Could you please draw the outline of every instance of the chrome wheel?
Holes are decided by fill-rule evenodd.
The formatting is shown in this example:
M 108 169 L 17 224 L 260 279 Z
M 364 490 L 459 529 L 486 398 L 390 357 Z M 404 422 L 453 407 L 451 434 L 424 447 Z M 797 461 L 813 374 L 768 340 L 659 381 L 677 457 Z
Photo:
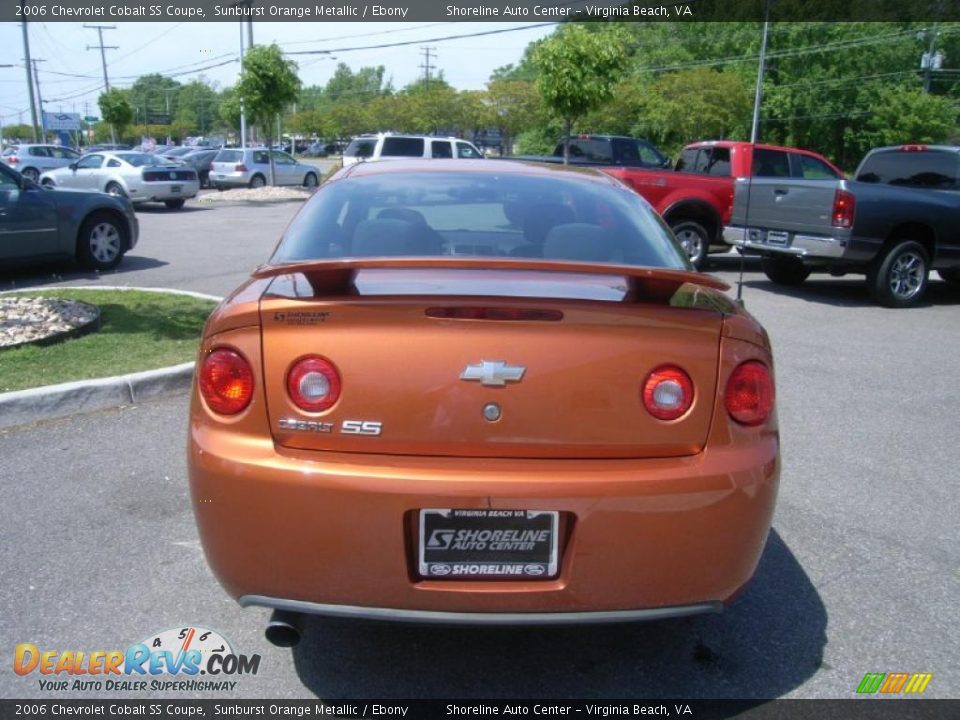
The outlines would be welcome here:
M 106 222 L 100 222 L 91 229 L 88 240 L 90 254 L 98 263 L 107 264 L 111 263 L 120 255 L 122 247 L 122 240 L 119 232 L 113 224 Z
M 913 250 L 902 253 L 892 264 L 888 276 L 888 282 L 891 294 L 903 302 L 913 299 L 919 292 L 923 286 L 926 275 L 926 266 L 924 258 Z
M 112 183 L 107 186 L 106 191 L 109 195 L 116 197 L 125 197 L 125 194 L 123 190 L 117 183 Z
M 706 229 L 698 223 L 691 221 L 681 221 L 672 227 L 673 232 L 686 256 L 694 267 L 699 270 L 703 266 L 708 250 L 708 237 Z

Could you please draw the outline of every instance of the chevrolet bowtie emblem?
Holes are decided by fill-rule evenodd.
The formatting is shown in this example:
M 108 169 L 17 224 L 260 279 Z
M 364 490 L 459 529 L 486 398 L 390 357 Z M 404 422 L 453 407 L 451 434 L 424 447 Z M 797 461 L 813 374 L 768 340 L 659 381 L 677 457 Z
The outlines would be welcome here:
M 513 366 L 501 361 L 482 361 L 477 364 L 468 365 L 460 376 L 461 380 L 479 381 L 483 386 L 503 387 L 508 382 L 517 382 L 521 381 L 526 369 L 524 366 Z

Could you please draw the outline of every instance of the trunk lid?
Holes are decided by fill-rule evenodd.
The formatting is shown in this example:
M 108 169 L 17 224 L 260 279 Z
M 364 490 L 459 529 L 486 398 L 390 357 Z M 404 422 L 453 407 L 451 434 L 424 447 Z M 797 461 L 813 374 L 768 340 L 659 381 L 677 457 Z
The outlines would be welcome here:
M 260 302 L 266 398 L 274 440 L 281 446 L 308 450 L 432 456 L 557 458 L 622 458 L 683 456 L 698 453 L 706 441 L 714 405 L 722 313 L 715 310 L 630 301 L 630 283 L 602 274 L 449 269 L 433 268 L 362 269 L 351 274 L 350 290 L 327 277 L 294 273 L 276 277 Z M 337 404 L 322 413 L 308 413 L 295 406 L 286 388 L 287 373 L 300 357 L 316 354 L 335 363 L 343 387 Z M 662 364 L 677 364 L 693 378 L 696 395 L 692 409 L 681 419 L 665 423 L 650 416 L 643 405 L 641 386 L 648 373 Z M 500 418 L 488 420 L 483 413 L 490 404 L 498 405 Z

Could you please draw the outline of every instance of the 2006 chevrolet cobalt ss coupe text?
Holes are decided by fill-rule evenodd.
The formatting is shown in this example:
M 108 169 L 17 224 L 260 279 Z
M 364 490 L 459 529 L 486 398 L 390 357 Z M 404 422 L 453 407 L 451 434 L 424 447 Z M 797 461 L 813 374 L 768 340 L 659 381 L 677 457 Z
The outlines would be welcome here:
M 188 455 L 194 508 L 208 562 L 225 588 L 243 605 L 277 609 L 268 637 L 280 643 L 297 641 L 296 620 L 305 613 L 426 622 L 526 624 L 619 621 L 719 611 L 755 571 L 770 527 L 779 477 L 779 446 L 770 343 L 760 324 L 724 295 L 725 283 L 692 271 L 668 228 L 640 197 L 614 179 L 589 169 L 514 163 L 414 161 L 352 165 L 328 180 L 292 221 L 271 259 L 214 311 L 204 331 L 191 408 Z

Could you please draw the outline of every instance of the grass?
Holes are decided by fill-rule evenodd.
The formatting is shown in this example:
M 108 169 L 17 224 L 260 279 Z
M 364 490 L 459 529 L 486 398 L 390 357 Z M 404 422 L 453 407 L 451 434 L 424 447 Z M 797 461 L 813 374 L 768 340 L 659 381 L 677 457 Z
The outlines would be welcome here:
M 0 393 L 71 381 L 105 377 L 153 369 L 195 360 L 203 323 L 217 303 L 192 297 L 139 291 L 58 290 L 22 292 L 17 295 L 52 297 L 80 300 L 97 306 L 101 309 L 102 325 L 100 331 L 52 345 L 0 349 Z

